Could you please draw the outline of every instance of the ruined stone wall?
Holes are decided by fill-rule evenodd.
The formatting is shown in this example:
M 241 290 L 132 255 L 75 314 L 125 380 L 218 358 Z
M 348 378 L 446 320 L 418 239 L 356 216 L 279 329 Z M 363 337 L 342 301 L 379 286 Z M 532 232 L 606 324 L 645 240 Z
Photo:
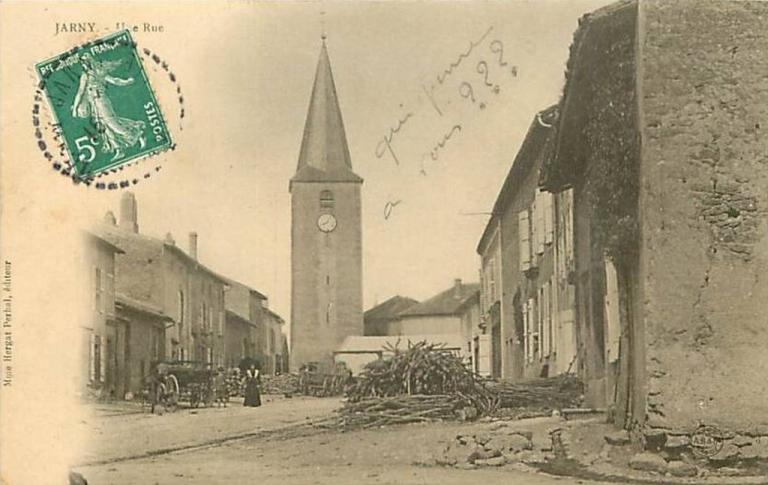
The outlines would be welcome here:
M 726 441 L 731 450 L 753 448 L 749 435 L 768 435 L 768 232 L 768 10 L 768 4 L 760 2 L 653 1 L 641 2 L 639 85 L 642 127 L 641 205 L 643 280 L 648 382 L 648 426 L 691 432 L 704 423 L 727 433 L 741 433 L 740 442 Z

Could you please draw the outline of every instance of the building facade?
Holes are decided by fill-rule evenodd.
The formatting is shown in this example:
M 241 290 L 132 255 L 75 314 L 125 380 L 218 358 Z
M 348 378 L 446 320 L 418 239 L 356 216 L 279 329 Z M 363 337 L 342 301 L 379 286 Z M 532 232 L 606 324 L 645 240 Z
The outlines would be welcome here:
M 121 370 L 118 374 L 119 380 L 117 384 L 118 394 L 121 398 L 131 394 L 137 397 L 145 384 L 145 378 L 155 364 L 165 360 L 165 326 L 172 322 L 171 318 L 164 314 L 162 310 L 152 305 L 134 300 L 118 293 L 116 299 L 117 318 L 124 336 L 124 348 L 120 350 L 121 358 Z
M 90 232 L 83 235 L 86 248 L 86 265 L 90 276 L 89 317 L 82 327 L 82 358 L 80 363 L 83 386 L 99 391 L 106 395 L 118 396 L 121 389 L 119 378 L 119 369 L 123 359 L 118 350 L 124 346 L 124 336 L 118 332 L 118 321 L 115 306 L 115 287 L 114 283 L 115 267 L 115 256 L 123 251 L 105 239 Z
M 371 308 L 364 313 L 364 336 L 380 336 L 397 335 L 398 321 L 400 313 L 419 303 L 417 300 L 410 298 L 397 295 Z
M 760 135 L 768 99 L 761 74 L 768 42 L 765 20 L 768 6 L 755 2 L 670 2 L 621 2 L 584 17 L 576 34 L 568 63 L 568 77 L 561 107 L 556 150 L 541 182 L 549 190 L 573 189 L 575 244 L 575 275 L 580 359 L 590 404 L 614 408 L 617 425 L 657 434 L 693 435 L 704 426 L 720 430 L 723 449 L 738 459 L 754 458 L 768 435 L 768 405 L 765 399 L 768 337 L 765 314 L 768 285 L 760 284 L 768 266 L 768 180 L 765 167 L 766 137 Z
M 540 170 L 552 151 L 555 133 L 553 126 L 558 114 L 556 107 L 550 107 L 536 115 L 507 175 L 493 208 L 491 218 L 484 231 L 477 248 L 481 263 L 481 305 L 484 325 L 490 329 L 492 376 L 516 380 L 543 377 L 576 370 L 576 341 L 573 322 L 574 289 L 569 279 L 572 249 L 570 193 L 556 194 L 538 189 Z
M 229 367 L 237 367 L 245 359 L 252 359 L 260 363 L 263 371 L 267 360 L 267 355 L 265 350 L 266 340 L 266 320 L 264 304 L 268 300 L 265 295 L 236 281 L 228 280 L 228 287 L 225 293 L 226 319 L 225 334 L 226 346 L 225 350 L 226 360 L 225 364 Z
M 296 370 L 305 362 L 332 362 L 333 352 L 348 335 L 363 335 L 362 280 L 361 178 L 353 172 L 349 151 L 325 42 L 323 40 L 302 140 L 297 170 L 290 182 L 292 215 L 291 244 L 292 269 L 291 312 L 291 367 Z
M 189 234 L 189 254 L 179 247 L 169 233 L 163 240 L 138 233 L 138 212 L 134 195 L 126 192 L 121 199 L 120 224 L 113 225 L 114 218 L 107 218 L 107 222 L 101 226 L 100 231 L 104 238 L 124 252 L 115 261 L 115 278 L 117 291 L 127 298 L 158 309 L 164 315 L 172 319 L 166 327 L 164 355 L 166 359 L 176 361 L 193 361 L 218 366 L 225 365 L 225 344 L 224 335 L 225 317 L 224 292 L 227 285 L 226 280 L 202 264 L 197 259 L 197 233 Z
M 264 369 L 266 373 L 273 375 L 279 373 L 287 372 L 288 369 L 283 367 L 286 349 L 283 342 L 283 333 L 284 319 L 270 309 L 265 307 L 264 311 L 265 321 L 265 364 Z

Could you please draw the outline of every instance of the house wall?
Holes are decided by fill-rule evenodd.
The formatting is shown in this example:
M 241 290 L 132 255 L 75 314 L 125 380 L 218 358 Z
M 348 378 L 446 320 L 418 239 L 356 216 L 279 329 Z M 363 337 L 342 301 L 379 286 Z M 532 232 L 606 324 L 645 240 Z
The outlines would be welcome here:
M 494 378 L 507 377 L 503 372 L 505 361 L 510 359 L 510 355 L 504 354 L 504 343 L 509 332 L 502 332 L 502 325 L 500 308 L 502 299 L 506 290 L 505 282 L 504 263 L 501 250 L 501 233 L 499 227 L 499 218 L 494 216 L 488 224 L 493 226 L 492 235 L 480 253 L 480 291 L 479 306 L 487 331 L 492 336 L 490 342 L 491 349 L 487 349 L 487 356 L 489 360 L 490 373 Z M 473 352 L 474 356 L 479 352 Z
M 251 338 L 251 325 L 232 315 L 226 315 L 225 342 L 225 367 L 236 367 L 244 357 L 255 357 L 255 345 Z
M 173 326 L 169 322 L 169 327 L 166 331 L 166 342 L 165 355 L 170 360 L 192 360 L 194 347 L 192 333 L 193 328 L 190 310 L 193 304 L 190 282 L 190 270 L 186 261 L 181 258 L 172 250 L 164 247 L 161 270 L 162 274 L 157 277 L 162 277 L 162 291 L 157 292 L 154 298 L 159 299 L 158 304 L 165 314 L 173 318 Z M 139 277 L 132 272 L 130 278 Z M 184 295 L 180 299 L 180 292 Z
M 663 2 L 654 0 L 642 3 L 644 26 L 641 36 L 641 88 L 643 161 L 642 169 L 643 292 L 648 361 L 648 425 L 666 427 L 692 427 L 700 422 L 735 431 L 768 434 L 768 406 L 766 380 L 768 373 L 768 285 L 765 280 L 768 267 L 768 121 L 768 85 L 765 80 L 768 63 L 767 4 L 760 2 Z
M 165 359 L 164 352 L 164 339 L 163 322 L 159 318 L 150 316 L 144 313 L 122 308 L 119 313 L 121 320 L 125 321 L 127 341 L 128 341 L 125 376 L 126 387 L 125 392 L 130 392 L 137 397 L 143 386 L 145 377 L 149 374 L 153 365 Z
M 189 311 L 192 337 L 191 352 L 192 360 L 209 363 L 216 367 L 224 365 L 224 283 L 207 272 L 197 268 L 190 268 L 189 277 L 190 299 Z
M 440 334 L 447 334 L 462 335 L 461 318 L 455 315 L 437 316 L 429 315 L 427 316 L 404 316 L 399 319 L 398 331 L 395 335 L 417 335 Z
M 87 303 L 90 310 L 88 319 L 83 326 L 83 352 L 81 360 L 81 368 L 82 384 L 96 388 L 107 388 L 114 387 L 115 382 L 110 382 L 107 375 L 107 369 L 110 362 L 114 362 L 114 355 L 107 355 L 107 338 L 113 338 L 111 328 L 115 318 L 115 255 L 112 249 L 97 238 L 88 236 L 86 240 L 87 250 L 86 262 L 90 279 L 88 295 L 89 299 Z

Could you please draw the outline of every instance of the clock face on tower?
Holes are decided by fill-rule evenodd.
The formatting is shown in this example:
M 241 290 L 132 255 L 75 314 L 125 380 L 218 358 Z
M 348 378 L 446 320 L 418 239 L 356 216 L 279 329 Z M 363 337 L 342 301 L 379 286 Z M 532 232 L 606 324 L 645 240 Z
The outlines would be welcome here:
M 337 222 L 336 218 L 331 214 L 323 214 L 319 216 L 317 223 L 319 229 L 324 232 L 328 233 L 332 231 L 336 228 Z

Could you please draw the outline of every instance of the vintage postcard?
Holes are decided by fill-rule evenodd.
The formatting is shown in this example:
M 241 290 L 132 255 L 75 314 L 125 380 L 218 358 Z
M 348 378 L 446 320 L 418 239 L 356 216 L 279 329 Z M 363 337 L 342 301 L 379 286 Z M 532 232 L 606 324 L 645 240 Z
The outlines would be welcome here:
M 34 1 L 0 0 L 0 482 L 4 485 L 96 485 L 343 484 L 768 483 L 768 87 L 768 2 L 742 0 L 273 1 L 221 0 Z

